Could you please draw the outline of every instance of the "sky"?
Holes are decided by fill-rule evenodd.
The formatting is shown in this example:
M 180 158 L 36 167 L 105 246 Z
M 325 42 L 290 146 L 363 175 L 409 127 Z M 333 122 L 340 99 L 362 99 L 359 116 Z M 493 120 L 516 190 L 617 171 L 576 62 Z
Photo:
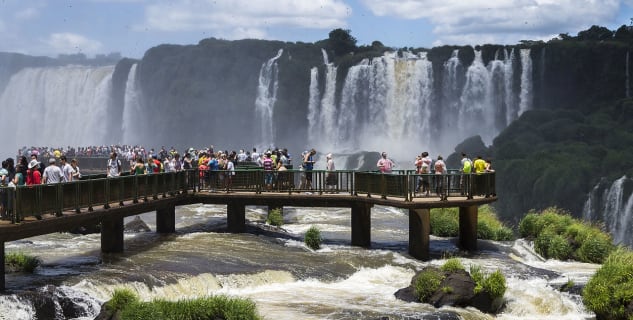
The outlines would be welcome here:
M 633 0 L 302 0 L 0 0 L 0 51 L 49 56 L 82 53 L 88 56 L 117 52 L 126 57 L 141 58 L 149 48 L 162 44 L 197 44 L 200 40 L 212 37 L 231 40 L 250 38 L 289 41 L 313 42 L 327 38 L 330 31 L 337 28 L 349 30 L 358 41 L 358 45 L 368 45 L 377 40 L 390 47 L 430 47 L 442 45 L 515 44 L 522 40 L 549 40 L 561 33 L 573 35 L 594 25 L 605 26 L 613 31 L 622 25 L 630 25 L 633 17 Z

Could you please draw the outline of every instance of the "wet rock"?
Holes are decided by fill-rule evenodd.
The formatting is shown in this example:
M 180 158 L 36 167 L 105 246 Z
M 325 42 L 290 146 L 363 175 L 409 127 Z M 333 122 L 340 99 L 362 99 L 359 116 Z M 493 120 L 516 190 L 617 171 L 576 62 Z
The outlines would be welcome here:
M 27 291 L 16 294 L 19 299 L 25 301 L 32 305 L 37 319 L 75 319 L 90 316 L 95 310 L 90 309 L 91 302 L 84 298 L 75 296 L 73 297 L 68 296 L 65 292 L 52 285 L 48 285 L 36 291 Z
M 143 221 L 141 219 L 138 215 L 133 220 L 125 224 L 124 228 L 125 232 L 131 232 L 135 233 L 142 232 L 150 232 L 151 230 L 147 224 Z
M 464 307 L 469 305 L 470 301 L 474 296 L 475 283 L 468 273 L 463 270 L 454 272 L 446 273 L 444 278 L 440 284 L 439 289 L 430 297 L 428 302 L 438 308 L 445 305 L 452 306 Z
M 460 315 L 454 312 L 447 311 L 443 311 L 441 312 L 437 312 L 432 314 L 426 315 L 422 317 L 422 320 L 459 320 L 463 319 Z
M 474 295 L 474 296 L 470 302 L 470 305 L 478 309 L 483 312 L 487 313 L 494 314 L 500 311 L 503 306 L 504 302 L 503 298 L 498 298 L 494 299 L 486 292 L 482 291 Z
M 85 235 L 99 233 L 101 232 L 101 226 L 100 224 L 96 224 L 94 225 L 82 226 L 69 231 L 70 233 L 77 234 Z
M 404 288 L 400 289 L 395 293 L 395 297 L 400 300 L 407 302 L 419 302 L 415 294 L 412 286 L 411 286 Z

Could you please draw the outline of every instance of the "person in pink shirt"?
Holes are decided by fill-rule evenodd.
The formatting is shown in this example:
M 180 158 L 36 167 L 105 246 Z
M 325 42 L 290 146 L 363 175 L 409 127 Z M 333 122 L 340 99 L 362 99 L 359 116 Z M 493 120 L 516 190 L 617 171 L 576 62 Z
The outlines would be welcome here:
M 391 159 L 387 158 L 387 154 L 386 152 L 382 152 L 381 157 L 382 158 L 378 160 L 377 165 L 377 166 L 381 173 L 385 173 L 388 174 L 392 173 L 392 170 L 395 165 L 393 161 Z

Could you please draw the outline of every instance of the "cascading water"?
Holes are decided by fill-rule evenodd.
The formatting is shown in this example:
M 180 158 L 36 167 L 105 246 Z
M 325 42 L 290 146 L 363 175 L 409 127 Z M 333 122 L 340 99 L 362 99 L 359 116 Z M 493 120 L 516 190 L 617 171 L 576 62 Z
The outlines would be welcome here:
M 530 49 L 520 49 L 522 71 L 521 76 L 521 88 L 520 99 L 519 116 L 524 112 L 531 108 L 532 104 L 532 60 L 530 55 L 531 51 Z
M 126 85 L 124 104 L 122 129 L 127 143 L 143 145 L 144 141 L 143 138 L 145 134 L 143 126 L 140 125 L 143 121 L 144 116 L 142 107 L 141 92 L 138 88 L 136 77 L 137 64 L 134 64 L 130 69 Z
M 633 180 L 624 176 L 615 181 L 608 187 L 601 183 L 595 186 L 584 205 L 583 214 L 584 219 L 588 221 L 600 221 L 604 223 L 607 230 L 613 237 L 614 243 L 618 244 L 633 245 L 633 239 L 629 236 L 633 231 Z
M 274 105 L 277 99 L 278 83 L 278 72 L 277 59 L 279 59 L 283 53 L 283 49 L 279 49 L 277 55 L 261 65 L 259 76 L 257 95 L 255 102 L 255 107 L 257 116 L 257 120 L 261 127 L 260 136 L 262 140 L 261 142 L 263 146 L 272 146 L 275 140 L 273 126 L 273 119 Z
M 464 71 L 456 49 L 445 63 L 440 77 L 441 86 L 435 84 L 432 62 L 427 59 L 426 53 L 415 54 L 408 52 L 387 52 L 381 57 L 366 59 L 349 68 L 343 84 L 337 87 L 335 67 L 329 63 L 325 54 L 326 74 L 323 94 L 318 91 L 318 71 L 312 68 L 308 119 L 311 143 L 324 151 L 347 152 L 354 150 L 371 150 L 388 151 L 397 159 L 406 159 L 411 156 L 411 147 L 424 149 L 433 153 L 448 153 L 456 144 L 473 135 L 481 135 L 485 143 L 491 143 L 493 138 L 521 113 L 531 107 L 532 76 L 521 74 L 521 91 L 514 90 L 515 66 L 516 61 L 514 51 L 503 50 L 503 57 L 496 57 L 485 66 L 480 51 L 476 51 L 473 63 Z M 522 65 L 525 72 L 532 73 L 529 51 L 522 51 Z M 340 90 L 340 101 L 336 101 L 336 87 Z
M 0 103 L 7 118 L 3 130 L 11 133 L 19 139 L 3 139 L 0 149 L 13 151 L 25 145 L 32 146 L 63 146 L 92 145 L 106 143 L 109 130 L 106 119 L 111 97 L 113 66 L 100 67 L 64 66 L 65 67 L 25 68 L 12 76 L 0 98 Z

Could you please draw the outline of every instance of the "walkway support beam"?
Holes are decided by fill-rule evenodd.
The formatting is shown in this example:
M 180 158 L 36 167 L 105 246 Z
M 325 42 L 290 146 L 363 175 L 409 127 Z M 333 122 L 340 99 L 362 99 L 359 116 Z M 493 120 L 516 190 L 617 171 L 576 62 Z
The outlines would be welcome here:
M 429 252 L 430 240 L 430 209 L 409 209 L 409 242 L 408 246 L 409 254 L 416 259 L 425 260 L 429 260 L 430 256 Z
M 156 233 L 175 233 L 175 206 L 173 205 L 171 206 L 164 207 L 156 209 Z
M 461 249 L 469 251 L 473 251 L 477 250 L 477 228 L 478 206 L 473 205 L 466 207 L 459 207 L 459 245 Z
M 120 253 L 124 251 L 124 221 L 123 217 L 109 217 L 101 221 L 101 249 L 103 253 Z
M 236 233 L 242 233 L 246 231 L 245 206 L 243 203 L 235 202 L 229 202 L 227 205 L 227 228 L 229 232 Z
M 370 247 L 371 239 L 371 210 L 372 204 L 360 203 L 352 205 L 351 211 L 351 232 L 352 240 L 351 238 L 352 245 L 356 246 L 365 247 Z

